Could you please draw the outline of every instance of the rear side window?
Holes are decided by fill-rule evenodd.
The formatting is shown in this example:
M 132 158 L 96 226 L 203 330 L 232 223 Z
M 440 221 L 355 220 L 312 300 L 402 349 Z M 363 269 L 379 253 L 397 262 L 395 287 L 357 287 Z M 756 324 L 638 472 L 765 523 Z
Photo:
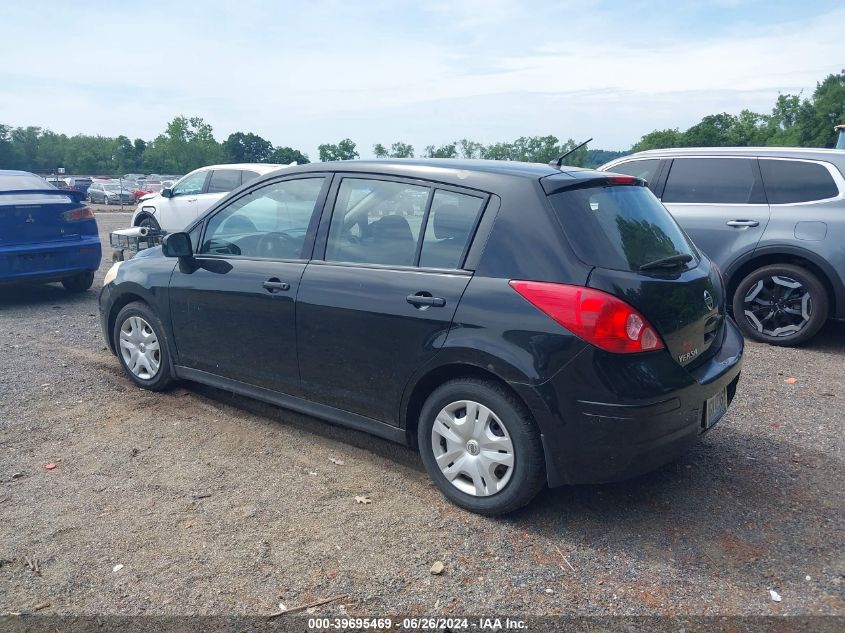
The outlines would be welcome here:
M 430 189 L 426 187 L 398 182 L 351 178 L 344 178 L 339 189 L 331 222 L 325 258 L 330 261 L 410 266 L 414 264 L 419 236 Z
M 803 161 L 767 159 L 760 159 L 760 165 L 768 199 L 770 204 L 785 204 L 805 202 L 828 199 L 835 197 L 839 194 L 838 188 L 830 172 L 821 164 Z
M 242 183 L 244 184 L 258 177 L 260 175 L 256 172 L 248 170 L 244 170 L 242 173 Z
M 229 192 L 241 185 L 241 172 L 238 170 L 214 170 L 211 175 L 207 191 L 209 193 L 224 193 Z
M 612 167 L 607 170 L 612 173 L 618 173 L 633 176 L 646 181 L 650 184 L 652 183 L 660 162 L 659 159 L 649 159 L 647 160 L 638 160 L 626 162 Z
M 672 165 L 662 199 L 666 203 L 735 204 L 765 203 L 761 188 L 755 175 L 756 163 L 755 159 L 735 158 L 675 158 Z
M 577 189 L 554 194 L 549 197 L 553 207 L 576 254 L 585 263 L 604 268 L 627 271 L 636 271 L 643 265 L 667 257 L 687 254 L 696 257 L 692 246 L 674 219 L 647 188 L 636 186 L 612 186 Z
M 422 247 L 419 266 L 426 267 L 454 269 L 458 268 L 463 254 L 471 237 L 478 217 L 484 202 L 483 198 L 447 191 L 437 190 L 434 195 Z
M 56 188 L 42 178 L 29 174 L 0 174 L 0 191 L 25 190 L 38 190 L 40 189 L 51 190 Z

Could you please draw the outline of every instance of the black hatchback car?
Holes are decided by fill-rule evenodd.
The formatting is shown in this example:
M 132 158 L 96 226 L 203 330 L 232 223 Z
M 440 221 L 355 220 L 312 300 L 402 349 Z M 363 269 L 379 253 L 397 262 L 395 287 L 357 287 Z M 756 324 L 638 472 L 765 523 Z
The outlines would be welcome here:
M 719 270 L 699 252 L 642 181 L 630 176 L 525 163 L 445 160 L 402 160 L 304 165 L 269 174 L 233 191 L 183 232 L 167 235 L 163 244 L 115 265 L 107 274 L 99 303 L 106 341 L 136 385 L 162 391 L 178 379 L 195 381 L 250 396 L 419 448 L 427 471 L 448 499 L 474 512 L 499 515 L 527 504 L 543 486 L 618 480 L 651 470 L 677 457 L 721 418 L 735 394 L 743 348 L 742 337 L 725 311 L 724 289 Z

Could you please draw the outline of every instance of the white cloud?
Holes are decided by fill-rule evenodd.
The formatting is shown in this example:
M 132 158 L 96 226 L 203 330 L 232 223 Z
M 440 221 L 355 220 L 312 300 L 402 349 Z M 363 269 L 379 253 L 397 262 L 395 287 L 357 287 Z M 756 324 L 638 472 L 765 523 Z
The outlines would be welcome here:
M 153 138 L 175 114 L 201 115 L 214 125 L 219 139 L 236 130 L 253 131 L 277 143 L 300 147 L 315 157 L 317 144 L 349 136 L 366 152 L 373 143 L 403 139 L 418 148 L 466 136 L 488 142 L 526 134 L 553 133 L 562 137 L 596 137 L 593 147 L 623 148 L 656 127 L 687 127 L 709 112 L 769 109 L 778 93 L 813 89 L 815 82 L 845 66 L 840 33 L 845 11 L 767 25 L 763 14 L 756 23 L 693 23 L 687 8 L 652 16 L 634 10 L 623 12 L 593 0 L 552 5 L 503 0 L 470 0 L 463 2 L 436 2 L 416 11 L 413 4 L 380 3 L 219 3 L 198 11 L 175 10 L 140 32 L 118 10 L 62 4 L 50 10 L 55 28 L 51 37 L 34 37 L 28 28 L 10 29 L 0 44 L 0 56 L 12 62 L 0 71 L 0 122 L 16 125 L 37 124 L 61 131 Z M 86 25 L 93 23 L 104 29 L 125 28 L 126 37 L 84 37 Z M 33 11 L 15 7 L 7 23 L 29 24 L 35 19 Z

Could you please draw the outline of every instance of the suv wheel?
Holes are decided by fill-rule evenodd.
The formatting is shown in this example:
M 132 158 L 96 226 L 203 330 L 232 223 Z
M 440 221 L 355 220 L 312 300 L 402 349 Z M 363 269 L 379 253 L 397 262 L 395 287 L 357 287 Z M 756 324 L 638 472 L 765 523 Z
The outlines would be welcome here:
M 828 318 L 828 298 L 824 286 L 814 274 L 798 266 L 786 264 L 776 264 L 757 269 L 744 278 L 737 288 L 733 298 L 733 314 L 744 335 L 756 341 L 783 346 L 797 345 L 807 341 L 821 328 Z
M 61 282 L 65 289 L 69 292 L 75 292 L 73 293 L 84 292 L 92 287 L 94 280 L 94 274 L 93 270 L 88 272 L 84 272 L 64 279 Z
M 113 338 L 118 357 L 125 371 L 133 381 L 142 388 L 154 391 L 163 391 L 176 382 L 170 368 L 168 348 L 164 334 L 164 329 L 159 319 L 147 304 L 140 302 L 133 302 L 121 309 L 115 321 Z
M 460 507 L 483 515 L 497 515 L 513 511 L 529 503 L 545 484 L 545 462 L 540 435 L 531 417 L 513 395 L 494 383 L 482 380 L 466 378 L 448 382 L 436 389 L 425 402 L 418 425 L 418 442 L 423 462 L 428 473 L 446 497 Z

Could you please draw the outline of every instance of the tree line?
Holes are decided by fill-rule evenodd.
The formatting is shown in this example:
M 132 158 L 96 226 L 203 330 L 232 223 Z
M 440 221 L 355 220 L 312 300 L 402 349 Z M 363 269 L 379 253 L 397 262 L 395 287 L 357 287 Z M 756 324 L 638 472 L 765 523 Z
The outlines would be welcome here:
M 176 116 L 163 132 L 150 141 L 138 138 L 79 135 L 69 136 L 38 127 L 16 127 L 0 124 L 0 167 L 48 174 L 61 166 L 69 173 L 88 174 L 158 173 L 181 174 L 202 166 L 216 163 L 253 162 L 288 164 L 309 162 L 308 155 L 291 147 L 278 146 L 254 133 L 234 132 L 220 143 L 214 138 L 212 126 L 199 117 Z M 700 122 L 683 131 L 678 128 L 656 130 L 646 134 L 628 150 L 620 151 L 580 148 L 565 158 L 568 165 L 594 167 L 630 152 L 669 147 L 734 146 L 785 146 L 830 147 L 834 141 L 833 125 L 845 123 L 845 74 L 844 70 L 818 83 L 812 95 L 780 94 L 769 114 L 743 110 L 737 115 L 722 113 L 705 116 Z M 575 148 L 579 141 L 571 139 L 562 142 L 555 135 L 521 137 L 511 141 L 484 144 L 465 138 L 440 145 L 428 145 L 418 154 L 413 146 L 401 141 L 373 145 L 372 152 L 377 158 L 407 158 L 416 157 L 508 160 L 546 163 Z M 338 142 L 318 145 L 320 161 L 351 160 L 360 156 L 356 143 L 346 137 Z

